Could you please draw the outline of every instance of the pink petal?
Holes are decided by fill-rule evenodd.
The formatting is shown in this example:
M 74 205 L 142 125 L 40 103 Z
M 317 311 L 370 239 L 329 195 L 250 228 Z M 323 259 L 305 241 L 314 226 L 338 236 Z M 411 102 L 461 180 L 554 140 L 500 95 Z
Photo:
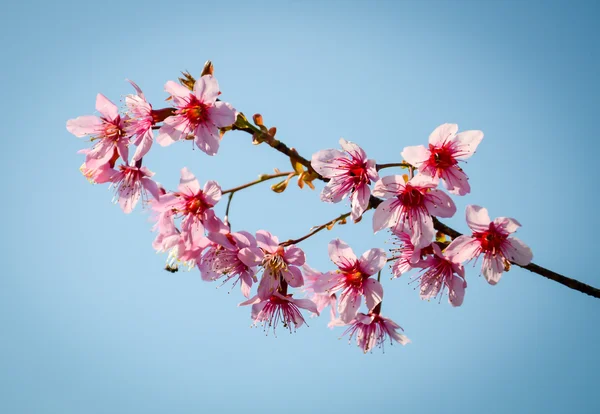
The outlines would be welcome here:
M 245 265 L 249 267 L 253 267 L 259 265 L 262 261 L 264 257 L 264 253 L 258 248 L 249 247 L 247 248 L 242 248 L 238 253 L 238 257 Z
M 358 260 L 359 264 L 359 268 L 361 272 L 369 276 L 373 275 L 377 273 L 385 266 L 386 262 L 386 255 L 384 250 L 379 248 L 372 248 L 364 253 Z
M 239 303 L 238 306 L 242 306 L 253 305 L 258 303 L 262 301 L 261 300 L 258 295 L 255 296 L 246 301 Z
M 366 158 L 366 154 L 363 149 L 356 144 L 350 141 L 346 141 L 345 139 L 341 138 L 339 142 L 343 150 L 347 152 L 353 158 L 357 160 L 364 161 Z
M 423 163 L 429 159 L 431 153 L 428 149 L 421 145 L 419 146 L 413 146 L 405 147 L 401 154 L 404 160 L 405 160 L 412 165 L 418 168 L 420 167 L 422 163 Z
M 436 216 L 445 218 L 452 217 L 456 212 L 456 206 L 452 200 L 447 194 L 440 190 L 434 189 L 425 194 L 425 199 L 424 204 L 430 214 Z
M 517 231 L 521 226 L 521 225 L 516 219 L 504 217 L 497 217 L 493 222 L 496 228 L 506 234 L 511 234 Z
M 204 75 L 195 82 L 194 89 L 194 94 L 201 102 L 209 104 L 214 104 L 216 100 L 219 95 L 219 86 L 217 80 L 211 75 Z
M 460 168 L 456 166 L 452 166 L 443 171 L 441 178 L 443 179 L 444 185 L 445 187 L 450 193 L 458 195 L 463 196 L 469 193 L 471 189 L 466 174 Z
M 357 261 L 357 259 L 350 246 L 340 239 L 336 239 L 331 241 L 328 245 L 329 256 L 333 263 L 341 269 L 343 270 L 352 268 Z
M 482 271 L 483 275 L 490 284 L 493 285 L 497 284 L 501 277 L 504 270 L 504 264 L 501 256 L 499 255 L 493 256 L 489 254 L 485 254 L 482 265 Z
M 321 202 L 322 201 L 331 203 L 335 203 L 339 202 L 347 196 L 348 191 L 341 190 L 344 188 L 343 183 L 348 179 L 345 177 L 333 177 L 325 186 L 322 191 L 320 195 Z
M 362 296 L 350 290 L 348 290 L 341 294 L 340 300 L 338 306 L 338 312 L 342 321 L 346 323 L 350 323 L 354 319 L 357 314 L 360 307 L 361 301 Z
M 398 223 L 400 228 L 396 228 L 395 232 L 403 231 L 411 235 L 411 242 L 416 249 L 420 249 L 429 245 L 432 241 L 435 234 L 432 218 L 428 215 L 422 216 L 420 221 L 414 223 L 412 229 L 409 224 L 405 222 Z
M 372 159 L 368 159 L 365 167 L 366 169 L 368 178 L 373 182 L 374 182 L 378 181 L 380 177 L 379 176 L 376 166 L 376 161 Z
M 186 103 L 181 101 L 188 98 L 191 93 L 190 90 L 180 84 L 173 81 L 168 81 L 164 87 L 165 91 L 171 95 L 174 99 L 174 103 L 178 106 L 182 106 Z
M 210 107 L 208 110 L 209 117 L 211 121 L 215 125 L 220 128 L 226 127 L 232 125 L 235 121 L 235 117 L 236 112 L 234 108 L 228 103 L 223 102 L 215 102 L 214 106 Z
M 210 124 L 199 124 L 195 131 L 195 142 L 199 149 L 211 156 L 215 155 L 218 151 L 220 145 L 220 141 L 219 130 L 217 126 Z
M 140 180 L 142 185 L 157 201 L 160 197 L 160 193 L 159 188 L 156 182 L 149 178 L 145 177 L 144 177 Z
M 96 100 L 96 110 L 102 114 L 104 118 L 110 121 L 116 120 L 119 115 L 118 111 L 118 107 L 102 94 L 98 93 Z
M 458 124 L 450 124 L 446 123 L 439 126 L 430 134 L 429 139 L 429 144 L 436 146 L 442 146 L 445 142 L 453 137 L 458 131 Z
M 473 232 L 479 232 L 477 233 L 488 231 L 490 222 L 491 222 L 487 209 L 476 205 L 468 205 L 466 208 L 466 220 L 468 225 Z
M 501 248 L 503 253 L 508 260 L 522 266 L 525 266 L 532 262 L 533 256 L 531 249 L 524 243 L 520 239 L 512 237 L 506 240 L 503 244 Z
M 334 160 L 340 158 L 345 158 L 345 154 L 339 150 L 333 149 L 325 149 L 313 154 L 311 161 L 311 166 L 321 175 L 329 178 L 336 175 L 340 173 L 338 168 L 338 164 L 334 164 Z
M 287 271 L 282 271 L 283 276 L 286 281 L 291 287 L 298 288 L 304 285 L 304 280 L 300 268 L 293 266 L 289 266 Z
M 132 80 L 126 79 L 126 81 L 130 83 L 136 91 L 137 95 L 141 97 L 144 101 L 145 99 L 145 97 L 140 87 L 134 82 Z
M 280 283 L 278 274 L 273 274 L 269 269 L 265 269 L 264 271 L 257 290 L 258 295 L 261 299 L 266 300 L 274 293 L 279 286 Z
M 456 134 L 455 141 L 459 144 L 456 147 L 460 153 L 459 159 L 466 159 L 472 156 L 476 150 L 484 135 L 482 131 L 476 130 L 469 130 Z
M 102 124 L 102 120 L 98 117 L 90 115 L 86 116 L 81 116 L 67 121 L 67 130 L 71 133 L 77 137 L 83 137 L 86 135 L 93 135 L 98 132 L 99 128 Z
M 144 157 L 149 151 L 153 143 L 154 139 L 152 129 L 148 129 L 140 138 L 140 143 L 137 148 L 133 156 L 132 161 L 134 163 L 138 161 Z
M 351 199 L 351 204 L 352 210 L 351 217 L 353 221 L 357 221 L 362 215 L 367 208 L 369 203 L 370 197 L 370 190 L 367 184 L 362 184 L 357 187 L 353 193 Z
M 372 278 L 368 278 L 363 284 L 363 290 L 367 307 L 371 311 L 382 301 L 383 295 L 383 288 L 381 284 L 376 280 Z
M 478 240 L 472 237 L 464 235 L 461 235 L 452 241 L 449 246 L 445 250 L 445 256 L 454 263 L 462 263 L 470 260 L 480 253 L 481 244 Z
M 395 227 L 398 222 L 403 209 L 402 204 L 401 206 L 396 198 L 389 198 L 391 199 L 384 200 L 376 209 L 373 215 L 373 231 L 377 232 L 385 228 L 391 227 Z
M 283 255 L 284 260 L 290 265 L 301 266 L 305 263 L 305 255 L 303 251 L 299 248 L 294 245 L 290 245 L 285 251 Z
M 278 250 L 279 244 L 278 238 L 267 231 L 263 230 L 256 231 L 256 240 L 259 247 L 270 253 L 274 253 Z
M 451 284 L 449 287 L 448 299 L 450 304 L 454 307 L 458 307 L 458 306 L 462 305 L 464 299 L 466 283 L 463 279 L 459 277 L 454 275 L 451 280 Z
M 178 189 L 182 193 L 190 195 L 196 195 L 200 190 L 200 186 L 198 181 L 193 173 L 186 167 L 181 169 L 180 177 L 180 181 Z
M 232 237 L 235 239 L 237 247 L 241 249 L 241 248 L 250 247 L 255 247 L 256 245 L 256 241 L 253 235 L 250 233 L 246 231 L 239 231 L 241 232 L 232 233 Z
M 308 299 L 291 299 L 292 304 L 293 303 L 300 308 L 306 309 L 307 310 L 318 315 L 319 315 L 319 312 L 315 303 L 312 301 Z
M 222 191 L 220 185 L 215 181 L 210 180 L 205 183 L 203 190 L 203 196 L 206 203 L 213 206 L 218 203 L 222 196 Z
M 390 176 L 386 176 L 377 181 L 372 192 L 374 196 L 388 198 L 397 196 L 399 194 L 404 190 L 405 186 L 404 178 L 400 175 L 394 175 Z

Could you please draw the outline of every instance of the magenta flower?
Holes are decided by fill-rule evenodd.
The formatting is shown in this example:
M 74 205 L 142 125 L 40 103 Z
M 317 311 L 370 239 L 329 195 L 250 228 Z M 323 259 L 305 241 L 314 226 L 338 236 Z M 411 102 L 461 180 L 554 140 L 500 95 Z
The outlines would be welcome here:
M 136 150 L 132 158 L 132 164 L 140 160 L 151 148 L 153 141 L 153 134 L 152 127 L 155 123 L 152 113 L 152 106 L 147 101 L 144 94 L 137 84 L 130 80 L 128 80 L 137 92 L 136 95 L 130 94 L 125 97 L 125 102 L 129 110 L 131 115 L 126 122 L 126 129 L 129 135 L 135 138 L 133 144 L 137 146 Z
M 396 278 L 409 271 L 414 268 L 422 267 L 422 263 L 420 255 L 420 250 L 415 250 L 415 248 L 411 242 L 411 238 L 409 234 L 403 232 L 399 233 L 391 233 L 398 239 L 394 242 L 398 247 L 393 249 L 392 247 L 391 252 L 394 258 L 396 258 L 392 266 L 392 273 Z
M 147 201 L 148 198 L 147 191 L 157 200 L 161 199 L 157 183 L 149 178 L 155 174 L 145 167 L 138 168 L 133 166 L 121 165 L 118 170 L 111 176 L 109 180 L 116 188 L 115 193 L 115 197 L 122 209 L 127 214 L 132 212 L 140 198 Z
M 483 261 L 481 270 L 485 278 L 490 284 L 495 285 L 500 279 L 510 261 L 522 266 L 528 265 L 533 257 L 531 249 L 519 239 L 513 237 L 509 238 L 510 234 L 514 233 L 521 225 L 517 220 L 511 218 L 499 217 L 491 221 L 487 209 L 472 204 L 466 207 L 466 217 L 467 223 L 473 232 L 472 236 L 463 235 L 458 237 L 446 248 L 445 253 L 452 261 L 459 263 L 471 260 L 483 254 Z
M 322 176 L 330 180 L 321 192 L 321 201 L 337 203 L 350 194 L 352 213 L 351 218 L 355 221 L 359 219 L 367 208 L 371 193 L 369 185 L 379 179 L 375 160 L 367 159 L 366 153 L 355 143 L 340 139 L 340 144 L 345 152 L 334 149 L 321 150 L 313 155 L 311 163 L 312 167 Z
M 373 228 L 375 232 L 390 226 L 395 233 L 405 232 L 411 235 L 411 242 L 417 250 L 430 244 L 435 234 L 431 216 L 450 217 L 456 212 L 456 206 L 449 196 L 442 191 L 434 188 L 438 185 L 433 178 L 422 175 L 417 175 L 406 183 L 401 175 L 385 176 L 375 184 L 374 195 L 386 198 L 377 208 L 373 217 Z
M 342 336 L 349 334 L 349 344 L 355 334 L 358 347 L 362 349 L 364 353 L 371 351 L 375 346 L 382 348 L 389 336 L 391 345 L 395 341 L 403 345 L 410 343 L 410 340 L 404 335 L 396 331 L 403 329 L 390 319 L 383 317 L 378 314 L 372 313 L 367 314 L 359 313 L 348 325 L 352 325 L 344 332 Z
M 205 228 L 209 231 L 218 232 L 225 227 L 221 220 L 215 214 L 213 208 L 221 198 L 221 187 L 214 181 L 208 181 L 202 190 L 197 179 L 187 168 L 182 168 L 180 182 L 177 192 L 172 192 L 161 196 L 160 201 L 154 204 L 154 209 L 159 212 L 164 212 L 168 210 L 173 210 L 177 216 L 182 217 L 181 228 L 182 235 L 189 241 L 203 237 Z
M 467 284 L 464 278 L 465 276 L 464 269 L 461 264 L 450 261 L 437 244 L 432 244 L 434 254 L 423 261 L 423 270 L 420 276 L 420 293 L 421 299 L 428 300 L 443 294 L 447 287 L 449 303 L 455 307 L 460 306 L 463 302 L 465 291 Z
M 210 255 L 205 255 L 199 267 L 204 280 L 215 280 L 224 277 L 223 284 L 234 278 L 233 287 L 239 282 L 241 289 L 243 295 L 248 298 L 252 284 L 256 281 L 257 266 L 260 262 L 255 258 L 264 256 L 258 247 L 254 236 L 247 232 L 243 231 L 234 233 L 209 233 L 208 238 L 216 245 Z
M 186 139 L 189 134 L 193 137 L 198 148 L 209 155 L 216 155 L 220 142 L 219 129 L 231 125 L 235 122 L 236 112 L 229 103 L 218 101 L 219 87 L 217 80 L 211 75 L 205 75 L 198 79 L 195 84 L 192 93 L 185 87 L 172 81 L 166 82 L 165 89 L 172 96 L 174 105 L 177 109 L 174 116 L 166 118 L 163 125 L 158 132 L 157 141 L 161 146 L 167 146 L 182 139 Z
M 303 251 L 294 245 L 291 245 L 286 248 L 279 245 L 279 241 L 277 237 L 264 230 L 259 230 L 256 234 L 257 245 L 262 249 L 262 256 L 257 256 L 251 257 L 251 252 L 244 258 L 248 263 L 259 262 L 264 270 L 258 288 L 258 297 L 263 300 L 270 298 L 281 286 L 281 280 L 283 280 L 290 286 L 296 288 L 303 286 L 304 282 L 301 270 L 298 266 L 302 266 L 305 262 L 305 256 Z
M 318 313 L 316 306 L 310 299 L 293 299 L 291 294 L 285 295 L 276 292 L 268 298 L 263 300 L 257 295 L 250 299 L 237 305 L 240 306 L 252 305 L 252 311 L 251 316 L 255 324 L 262 323 L 267 334 L 272 326 L 275 335 L 277 326 L 280 322 L 291 332 L 306 323 L 300 311 L 300 307 L 314 313 Z
M 378 273 L 384 266 L 386 262 L 386 255 L 382 249 L 374 248 L 367 251 L 358 259 L 348 245 L 339 239 L 335 239 L 329 243 L 329 257 L 340 270 L 326 274 L 321 283 L 314 284 L 314 292 L 331 294 L 341 291 L 338 307 L 340 318 L 344 323 L 349 323 L 357 314 L 364 295 L 369 312 L 382 301 L 383 295 L 383 286 L 376 280 L 369 277 Z
M 124 121 L 119 114 L 117 106 L 109 100 L 103 95 L 99 93 L 96 99 L 96 110 L 103 116 L 99 117 L 90 115 L 80 117 L 67 121 L 67 130 L 77 137 L 90 136 L 93 141 L 99 140 L 86 155 L 86 168 L 97 169 L 103 164 L 109 163 L 113 157 L 116 151 L 126 165 L 128 162 L 128 147 L 129 143 Z
M 401 154 L 406 161 L 419 169 L 419 173 L 443 180 L 445 188 L 452 194 L 464 195 L 470 193 L 470 187 L 467 176 L 458 165 L 459 161 L 464 160 L 472 156 L 483 137 L 483 132 L 476 130 L 465 131 L 457 134 L 458 128 L 457 124 L 444 124 L 437 127 L 429 136 L 429 149 L 422 146 L 416 146 L 406 147 Z

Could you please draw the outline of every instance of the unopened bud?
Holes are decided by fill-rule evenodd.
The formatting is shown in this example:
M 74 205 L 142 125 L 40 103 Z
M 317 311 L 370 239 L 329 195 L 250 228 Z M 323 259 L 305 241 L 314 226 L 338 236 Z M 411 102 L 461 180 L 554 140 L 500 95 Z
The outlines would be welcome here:
M 263 120 L 262 115 L 258 114 L 254 114 L 253 116 L 253 120 L 256 125 L 259 126 L 263 126 Z
M 204 65 L 203 69 L 201 73 L 201 76 L 209 75 L 213 75 L 214 71 L 214 67 L 211 61 L 209 59 Z

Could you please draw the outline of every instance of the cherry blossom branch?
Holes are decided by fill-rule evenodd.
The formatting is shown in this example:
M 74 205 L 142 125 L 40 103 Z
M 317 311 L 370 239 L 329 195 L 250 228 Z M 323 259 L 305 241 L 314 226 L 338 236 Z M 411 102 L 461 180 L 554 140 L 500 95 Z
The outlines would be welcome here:
M 292 171 L 293 172 L 283 172 L 272 174 L 266 174 L 260 175 L 258 179 L 248 183 L 223 191 L 222 192 L 222 196 L 229 193 L 233 193 L 255 185 L 271 179 L 287 176 L 292 177 L 297 173 Z
M 279 244 L 282 246 L 286 246 L 300 243 L 300 242 L 309 238 L 326 228 L 332 228 L 335 223 L 340 222 L 345 222 L 345 219 L 351 215 L 351 212 L 341 214 L 341 215 L 323 224 L 313 228 L 309 233 L 304 236 L 297 239 L 290 239 Z
M 256 143 L 266 142 L 270 146 L 280 152 L 296 160 L 316 175 L 316 178 L 326 182 L 330 181 L 316 173 L 312 167 L 309 160 L 299 155 L 295 149 L 290 149 L 287 145 L 276 139 L 268 132 L 251 125 L 242 114 L 242 125 L 237 121 L 232 129 L 239 130 L 249 133 L 254 137 Z M 518 266 L 568 287 L 594 297 L 600 298 L 600 289 L 594 287 L 557 273 L 533 263 L 523 266 Z M 434 228 L 438 231 L 443 233 L 454 239 L 463 234 L 440 222 L 437 218 L 433 217 Z M 299 239 L 286 241 L 280 244 L 287 245 L 298 243 L 322 230 L 338 219 L 335 219 L 318 227 L 310 233 Z M 369 209 L 377 207 L 383 200 L 371 195 L 369 205 Z M 396 166 L 406 166 L 411 170 L 410 166 L 404 163 L 392 163 L 388 164 L 378 164 L 378 169 Z M 346 218 L 351 214 L 348 212 Z

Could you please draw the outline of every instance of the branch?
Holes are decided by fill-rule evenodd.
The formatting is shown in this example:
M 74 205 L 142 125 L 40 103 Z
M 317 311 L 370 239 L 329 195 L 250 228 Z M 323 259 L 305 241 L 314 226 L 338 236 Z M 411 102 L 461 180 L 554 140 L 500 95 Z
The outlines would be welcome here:
M 241 190 L 263 182 L 272 179 L 280 177 L 297 175 L 296 172 L 282 172 L 268 175 L 266 174 L 261 175 L 258 179 L 248 183 L 223 191 L 222 190 L 222 195 L 229 193 L 234 193 Z
M 304 236 L 297 239 L 290 239 L 279 244 L 283 246 L 288 246 L 293 244 L 297 244 L 306 239 L 314 235 L 322 230 L 331 226 L 335 225 L 336 222 L 343 221 L 352 214 L 349 212 L 341 215 L 323 224 L 313 228 L 309 233 Z
M 600 290 L 594 287 L 557 273 L 533 263 L 523 266 L 513 263 L 518 266 L 573 289 L 594 297 L 600 298 Z M 296 159 L 310 171 L 314 171 L 310 163 L 306 158 L 302 157 L 294 150 L 292 150 L 280 141 L 276 139 L 267 132 L 255 127 L 248 122 L 242 127 L 235 126 L 233 129 L 244 131 L 252 135 L 260 134 L 260 142 L 265 142 L 278 151 L 288 156 Z M 440 222 L 436 217 L 432 217 L 435 229 L 455 239 L 463 234 Z M 291 240 L 281 243 L 283 245 L 293 244 L 304 240 L 320 231 L 328 225 L 337 220 L 335 219 L 318 227 L 310 233 L 299 239 Z M 369 208 L 376 208 L 383 200 L 371 195 L 369 203 Z M 382 164 L 378 165 L 378 169 L 394 166 L 404 166 L 404 162 L 399 164 Z M 330 181 L 315 172 L 317 178 L 325 182 Z M 348 212 L 346 218 L 351 214 Z

